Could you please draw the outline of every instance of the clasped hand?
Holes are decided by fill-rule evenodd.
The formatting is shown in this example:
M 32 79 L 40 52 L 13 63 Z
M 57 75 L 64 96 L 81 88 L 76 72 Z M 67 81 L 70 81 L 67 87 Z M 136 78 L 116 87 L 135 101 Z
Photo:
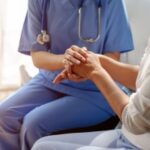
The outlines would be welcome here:
M 77 46 L 73 46 L 66 50 L 66 51 L 64 55 L 63 63 L 65 68 L 61 73 L 57 75 L 53 82 L 54 83 L 60 83 L 61 81 L 66 79 L 71 80 L 77 82 L 84 81 L 91 78 L 90 77 L 91 75 L 94 70 L 101 67 L 100 62 L 99 55 L 87 50 L 85 47 L 81 48 Z

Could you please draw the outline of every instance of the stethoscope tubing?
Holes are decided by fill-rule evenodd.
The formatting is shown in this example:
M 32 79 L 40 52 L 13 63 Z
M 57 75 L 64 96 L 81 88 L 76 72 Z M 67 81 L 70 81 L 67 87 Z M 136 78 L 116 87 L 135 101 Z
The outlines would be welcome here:
M 50 0 L 43 0 L 42 9 L 42 13 L 41 28 L 41 33 L 38 34 L 37 38 L 37 42 L 42 45 L 44 45 L 46 43 L 50 42 L 50 35 L 48 35 L 47 30 L 47 9 L 48 1 Z M 82 8 L 83 6 L 81 5 L 78 11 L 78 36 L 80 40 L 88 43 L 94 43 L 98 41 L 100 37 L 101 28 L 100 24 L 101 24 L 100 20 L 101 16 L 100 17 L 101 13 L 101 8 L 99 5 L 97 9 L 98 9 L 98 25 L 97 23 L 98 30 L 97 34 L 95 38 L 92 37 L 88 38 L 82 36 L 81 26 L 82 22 Z
M 98 7 L 98 25 L 97 23 L 98 31 L 96 37 L 94 38 L 90 37 L 92 38 L 87 38 L 82 36 L 81 34 L 82 34 L 81 28 L 82 20 L 82 7 L 80 7 L 78 11 L 78 36 L 81 41 L 88 42 L 89 43 L 93 43 L 97 42 L 100 37 L 101 27 L 100 28 L 101 21 L 100 23 L 101 13 L 101 9 L 102 8 Z

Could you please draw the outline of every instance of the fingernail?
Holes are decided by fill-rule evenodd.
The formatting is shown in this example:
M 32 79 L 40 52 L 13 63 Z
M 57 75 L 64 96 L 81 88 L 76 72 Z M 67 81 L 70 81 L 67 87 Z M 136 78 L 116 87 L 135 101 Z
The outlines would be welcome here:
M 80 64 L 80 61 L 77 61 L 77 64 Z
M 87 50 L 87 48 L 85 47 L 82 48 L 85 50 Z
M 83 59 L 81 60 L 85 62 L 87 60 L 85 58 L 81 58 Z
M 68 74 L 69 78 L 71 75 L 69 72 Z

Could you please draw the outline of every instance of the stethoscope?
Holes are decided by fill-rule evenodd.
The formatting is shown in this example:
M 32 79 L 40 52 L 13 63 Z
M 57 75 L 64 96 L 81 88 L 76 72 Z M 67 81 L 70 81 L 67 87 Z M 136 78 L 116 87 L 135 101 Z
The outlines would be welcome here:
M 38 34 L 37 38 L 37 42 L 42 45 L 46 44 L 46 43 L 50 42 L 50 37 L 48 33 L 47 32 L 47 17 L 46 13 L 47 9 L 47 5 L 48 1 L 46 0 L 44 0 L 42 6 L 42 17 L 41 28 L 41 32 L 42 33 Z
M 82 13 L 83 9 L 82 5 L 81 5 L 78 11 L 78 36 L 80 40 L 88 43 L 94 43 L 98 41 L 100 37 L 101 28 L 100 26 L 100 22 L 101 8 L 99 5 L 97 9 L 98 15 L 98 22 L 97 27 L 98 25 L 97 29 L 98 28 L 97 34 L 95 38 L 90 37 L 90 38 L 83 37 L 82 34 L 81 28 L 82 20 Z M 42 33 L 38 34 L 37 38 L 37 42 L 42 45 L 46 44 L 46 43 L 50 42 L 50 36 L 47 32 L 47 14 L 46 16 L 47 10 L 47 6 L 48 0 L 44 0 L 42 6 L 42 19 L 41 28 L 41 32 Z

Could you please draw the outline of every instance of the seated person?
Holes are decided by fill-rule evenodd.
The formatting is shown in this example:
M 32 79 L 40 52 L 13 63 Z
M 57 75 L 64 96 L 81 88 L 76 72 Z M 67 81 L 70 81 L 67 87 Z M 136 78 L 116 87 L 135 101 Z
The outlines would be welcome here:
M 66 80 L 60 84 L 53 84 L 52 82 L 58 73 L 65 68 L 63 61 L 64 57 L 68 56 L 66 53 L 67 49 L 72 45 L 85 46 L 92 51 L 99 54 L 103 54 L 119 61 L 121 53 L 127 52 L 133 49 L 132 37 L 126 10 L 124 0 L 28 0 L 28 8 L 26 17 L 24 22 L 18 50 L 22 53 L 30 56 L 34 65 L 39 71 L 29 82 L 15 92 L 13 95 L 6 98 L 0 106 L 0 150 L 30 150 L 34 143 L 40 138 L 57 132 L 67 132 L 71 130 L 76 130 L 91 128 L 100 125 L 102 129 L 104 125 L 107 126 L 107 122 L 114 118 L 115 114 L 110 107 L 102 94 L 94 84 L 90 81 L 82 82 L 83 79 L 77 77 L 73 80 Z M 107 128 L 113 128 L 115 122 L 111 122 Z M 75 79 L 81 82 L 78 83 L 74 82 Z M 78 29 L 82 31 L 78 34 Z M 95 96 L 94 100 L 90 99 Z M 124 90 L 122 86 L 119 87 Z
M 142 149 L 147 150 L 150 148 L 150 142 L 149 144 L 150 136 L 150 60 L 150 41 L 149 44 L 142 59 L 140 66 L 134 66 L 118 62 L 106 56 L 99 55 L 92 52 L 86 50 L 86 62 L 82 63 L 73 50 L 69 49 L 70 57 L 66 62 L 72 64 L 70 71 L 80 76 L 93 81 L 104 95 L 110 105 L 119 117 L 123 124 L 121 129 L 117 129 L 109 131 L 100 132 L 80 133 L 61 135 L 57 135 L 45 137 L 37 141 L 31 150 L 95 150 L 100 150 L 109 149 L 111 150 L 116 149 L 120 150 L 129 149 L 138 150 Z M 115 80 L 123 84 L 129 88 L 136 91 L 129 97 L 123 92 L 119 89 L 114 80 Z M 70 75 L 64 70 L 56 79 L 54 82 L 59 82 Z M 77 66 L 72 60 L 72 56 L 80 62 Z M 77 55 L 82 55 L 79 50 Z

